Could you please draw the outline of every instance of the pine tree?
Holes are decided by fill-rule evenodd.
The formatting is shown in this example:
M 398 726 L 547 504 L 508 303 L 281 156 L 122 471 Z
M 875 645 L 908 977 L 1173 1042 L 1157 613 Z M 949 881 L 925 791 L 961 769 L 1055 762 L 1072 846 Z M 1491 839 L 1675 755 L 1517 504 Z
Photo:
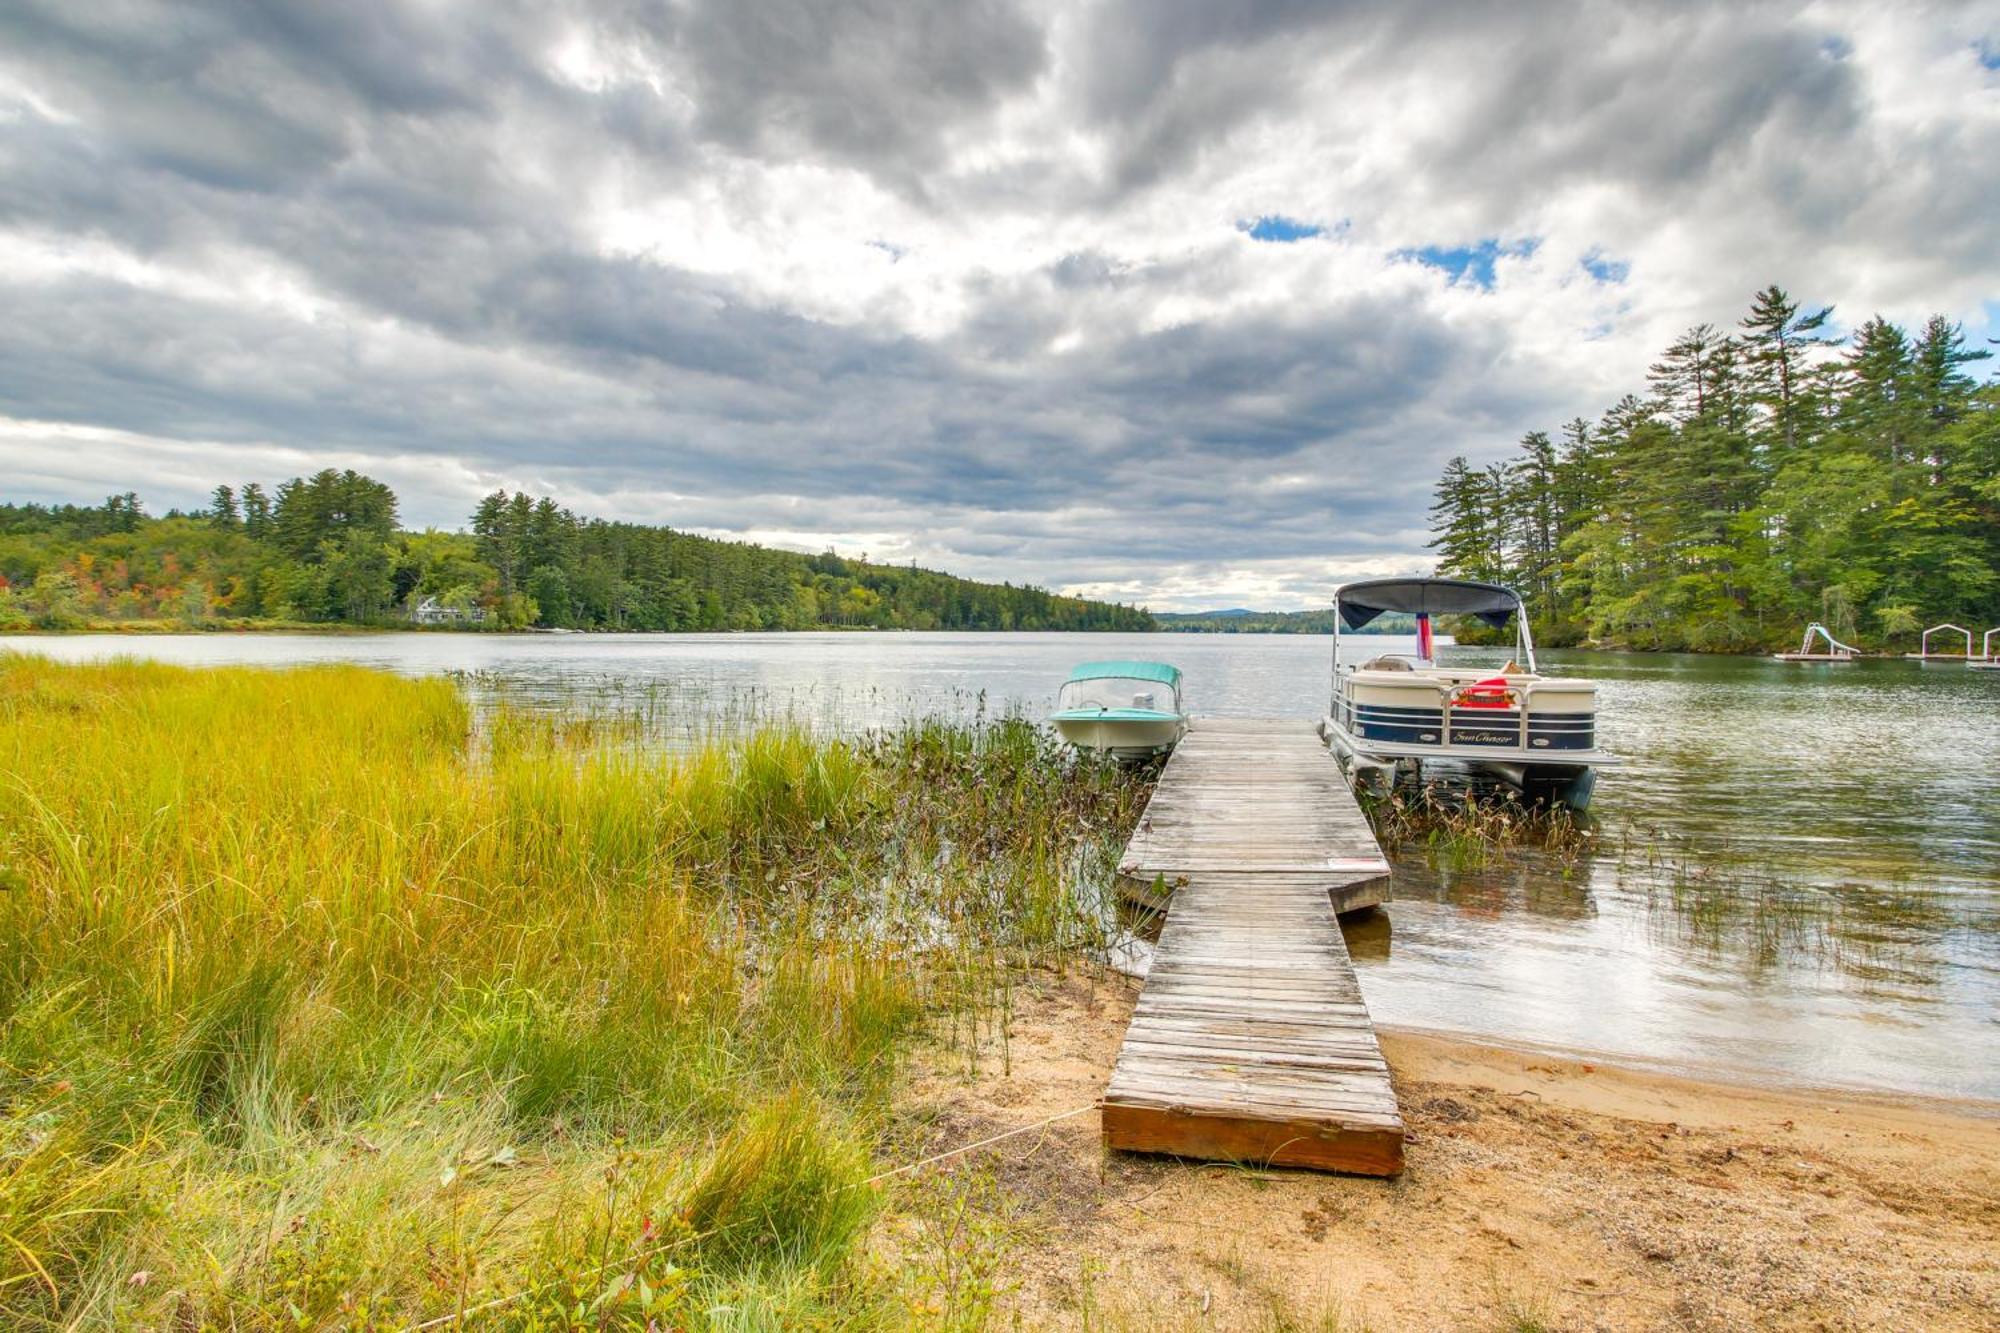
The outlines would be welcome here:
M 1660 410 L 1684 423 L 1702 419 L 1721 407 L 1722 380 L 1733 371 L 1734 341 L 1720 333 L 1712 324 L 1702 323 L 1686 331 L 1647 372 Z
M 240 502 L 245 533 L 253 539 L 262 539 L 269 531 L 271 512 L 270 503 L 259 482 L 248 482 L 241 487 Z
M 1478 579 L 1489 579 L 1497 573 L 1495 555 L 1494 493 L 1488 473 L 1472 469 L 1462 454 L 1449 461 L 1436 488 L 1435 501 L 1430 510 L 1437 535 L 1428 545 L 1438 553 L 1438 574 Z
M 482 498 L 473 515 L 472 526 L 476 541 L 475 549 L 480 560 L 493 567 L 498 575 L 500 593 L 504 596 L 516 591 L 515 544 L 512 537 L 510 505 L 505 490 L 498 490 Z
M 1909 345 L 1902 330 L 1878 315 L 1864 322 L 1852 338 L 1852 350 L 1843 364 L 1848 384 L 1841 404 L 1843 425 L 1867 451 L 1879 458 L 1893 469 L 1902 469 L 1911 459 L 1915 436 L 1922 424 L 1913 411 L 1916 405 Z
M 292 478 L 278 487 L 270 528 L 274 542 L 291 558 L 306 564 L 318 564 L 329 558 L 329 548 L 340 544 L 349 534 L 357 534 L 382 543 L 394 535 L 397 518 L 397 500 L 389 486 L 351 470 L 324 469 L 308 479 Z
M 1708 360 L 1709 383 L 1706 398 L 1710 418 L 1722 429 L 1734 435 L 1746 435 L 1750 424 L 1751 406 L 1746 397 L 1745 348 L 1740 340 L 1729 336 L 1718 344 Z
M 1968 363 L 1990 358 L 1993 354 L 1985 349 L 1967 350 L 1961 327 L 1939 314 L 1931 316 L 1912 350 L 1910 373 L 1912 399 L 1925 419 L 1925 454 L 1934 484 L 1941 483 L 1952 462 L 1948 428 L 1965 416 L 1972 398 L 1973 380 L 1960 369 Z
M 1962 328 L 1939 313 L 1930 317 L 1912 352 L 1912 371 L 1916 392 L 1927 414 L 1938 424 L 1946 424 L 1962 415 L 1970 399 L 1974 381 L 1959 368 L 1970 362 L 1988 359 L 1994 354 L 1984 349 L 1970 350 L 1966 348 Z
M 217 485 L 212 495 L 209 516 L 211 524 L 219 528 L 230 529 L 239 525 L 241 521 L 236 496 L 232 488 L 226 484 Z
M 1558 453 L 1556 496 L 1560 535 L 1565 536 L 1597 513 L 1599 492 L 1598 463 L 1590 422 L 1581 417 L 1577 417 L 1564 424 L 1562 441 Z
M 1751 312 L 1741 321 L 1747 350 L 1746 367 L 1759 400 L 1766 404 L 1785 454 L 1795 451 L 1806 405 L 1802 400 L 1810 347 L 1829 341 L 1821 331 L 1834 310 L 1829 306 L 1801 317 L 1797 303 L 1775 284 L 1756 294 Z
M 1561 606 L 1559 589 L 1558 454 L 1546 431 L 1531 431 L 1520 441 L 1523 454 L 1511 471 L 1507 505 L 1513 514 L 1519 543 L 1518 580 L 1531 595 L 1538 613 L 1560 620 Z
M 128 492 L 107 497 L 103 510 L 106 531 L 128 533 L 135 531 L 145 516 L 143 506 L 135 492 Z

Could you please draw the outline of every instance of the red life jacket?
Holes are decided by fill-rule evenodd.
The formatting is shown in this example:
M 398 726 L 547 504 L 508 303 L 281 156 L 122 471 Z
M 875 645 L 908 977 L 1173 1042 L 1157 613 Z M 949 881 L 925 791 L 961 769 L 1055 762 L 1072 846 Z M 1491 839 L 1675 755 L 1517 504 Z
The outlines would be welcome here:
M 1453 706 L 1457 708 L 1480 709 L 1508 709 L 1513 707 L 1515 702 L 1513 692 L 1505 676 L 1496 676 L 1459 688 L 1452 693 Z

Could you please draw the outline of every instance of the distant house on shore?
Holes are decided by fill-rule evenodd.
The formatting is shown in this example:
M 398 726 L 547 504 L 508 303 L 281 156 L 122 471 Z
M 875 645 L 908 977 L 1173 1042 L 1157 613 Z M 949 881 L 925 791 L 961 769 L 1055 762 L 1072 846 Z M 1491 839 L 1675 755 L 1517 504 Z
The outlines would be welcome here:
M 486 620 L 486 612 L 483 607 L 475 606 L 464 607 L 442 604 L 434 595 L 421 598 L 410 610 L 410 619 L 418 625 L 439 625 L 480 624 Z

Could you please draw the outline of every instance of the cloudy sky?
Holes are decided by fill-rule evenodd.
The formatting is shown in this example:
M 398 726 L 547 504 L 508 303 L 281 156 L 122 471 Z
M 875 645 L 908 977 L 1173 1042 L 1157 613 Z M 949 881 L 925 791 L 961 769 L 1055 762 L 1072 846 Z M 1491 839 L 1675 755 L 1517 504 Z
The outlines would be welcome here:
M 199 503 L 213 485 L 353 465 L 395 485 L 408 523 L 460 527 L 477 496 L 498 487 L 552 493 L 580 511 L 1179 607 L 1317 605 L 1339 577 L 1425 568 L 1427 494 L 1444 457 L 1497 458 L 1526 430 L 1602 411 L 1687 324 L 1732 322 L 1769 281 L 1853 324 L 1874 311 L 1908 322 L 1942 310 L 1984 338 L 2000 318 L 2000 4 L 1341 4 L 1283 0 L 957 0 L 683 0 L 580 4 L 4 0 L 0 19 L 0 499 L 84 500 L 135 487 L 156 511 Z

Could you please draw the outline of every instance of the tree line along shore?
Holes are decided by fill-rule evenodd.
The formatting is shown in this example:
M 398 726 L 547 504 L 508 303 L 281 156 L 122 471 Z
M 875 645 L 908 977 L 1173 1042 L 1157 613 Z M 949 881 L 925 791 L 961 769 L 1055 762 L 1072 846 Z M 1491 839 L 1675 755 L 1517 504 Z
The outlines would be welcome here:
M 1967 368 L 1991 356 L 1942 315 L 1912 333 L 1877 315 L 1835 339 L 1830 308 L 1808 310 L 1776 285 L 1762 291 L 1734 331 L 1703 323 L 1680 335 L 1649 369 L 1646 392 L 1625 395 L 1596 422 L 1575 418 L 1555 438 L 1530 431 L 1513 459 L 1481 467 L 1454 457 L 1438 481 L 1432 513 L 1440 573 L 1512 583 L 1529 595 L 1538 639 L 1547 644 L 1603 644 L 1641 649 L 1743 652 L 1792 645 L 1807 621 L 1823 621 L 1839 638 L 1877 649 L 1905 644 L 1932 623 L 2000 624 L 2000 384 L 1977 382 Z
M 653 526 L 580 517 L 549 498 L 497 492 L 481 501 L 466 532 L 400 529 L 397 496 L 387 484 L 355 472 L 328 469 L 266 489 L 259 483 L 217 487 L 206 509 L 150 516 L 135 493 L 113 496 L 100 505 L 0 504 L 0 629 L 390 627 L 421 622 L 467 629 L 541 628 L 652 631 L 799 630 L 843 628 L 939 630 L 1151 630 L 1155 620 L 1143 609 L 1051 593 L 1036 587 L 979 582 L 921 568 L 785 551 Z
M 1991 355 L 1941 315 L 1912 333 L 1877 315 L 1836 340 L 1830 308 L 1809 311 L 1773 285 L 1731 332 L 1701 323 L 1677 338 L 1648 372 L 1646 393 L 1625 395 L 1600 418 L 1527 433 L 1514 457 L 1482 466 L 1455 456 L 1440 475 L 1431 512 L 1439 573 L 1509 583 L 1528 595 L 1537 638 L 1546 645 L 1731 653 L 1785 647 L 1814 619 L 1845 640 L 1892 651 L 1940 620 L 1987 626 L 2000 616 L 2000 384 L 1978 382 L 1967 368 Z M 550 498 L 497 492 L 480 501 L 466 532 L 400 529 L 395 492 L 372 477 L 329 469 L 275 486 L 218 486 L 207 508 L 152 517 L 132 492 L 92 505 L 0 504 L 0 630 L 391 627 L 416 622 L 455 628 L 680 631 L 834 629 L 1329 632 L 1331 611 L 1163 613 L 917 568 L 779 550 L 646 525 L 579 517 Z

